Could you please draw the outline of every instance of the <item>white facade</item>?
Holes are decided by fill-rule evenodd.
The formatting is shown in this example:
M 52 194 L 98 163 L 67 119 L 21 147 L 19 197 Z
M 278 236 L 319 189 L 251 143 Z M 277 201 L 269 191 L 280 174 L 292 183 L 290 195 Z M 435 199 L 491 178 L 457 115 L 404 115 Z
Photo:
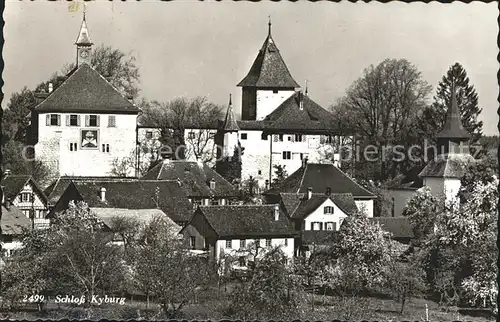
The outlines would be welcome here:
M 17 241 L 17 238 L 10 241 L 2 241 L 1 244 L 2 249 L 5 257 L 10 257 L 12 256 L 14 251 L 21 249 L 23 246 L 22 242 L 18 240 Z
M 338 231 L 343 221 L 347 216 L 344 211 L 337 206 L 331 199 L 328 199 L 315 210 L 304 219 L 303 224 L 303 230 L 327 230 Z M 333 212 L 328 210 L 332 209 L 330 208 L 325 212 L 325 207 L 333 207 Z
M 387 190 L 387 193 L 392 197 L 393 203 L 394 217 L 397 217 L 402 216 L 403 211 L 407 204 L 413 197 L 417 191 L 415 190 L 393 189 L 389 190 Z
M 42 198 L 29 182 L 23 188 L 17 196 L 11 201 L 13 205 L 20 209 L 27 218 L 30 218 L 30 212 L 34 209 L 34 219 L 44 219 L 47 213 L 47 206 Z
M 271 113 L 287 99 L 291 97 L 295 92 L 295 90 L 263 90 L 261 89 L 256 91 L 256 120 L 262 120 Z
M 35 157 L 47 163 L 59 176 L 112 176 L 113 160 L 130 160 L 131 165 L 128 175 L 133 176 L 135 171 L 136 130 L 137 114 L 100 114 L 68 113 L 40 113 L 38 117 L 38 142 L 35 146 Z M 85 134 L 90 131 L 96 137 L 90 148 L 84 146 Z M 91 115 L 97 115 L 97 126 L 87 126 L 85 119 Z M 58 125 L 50 125 L 50 115 L 59 115 Z M 70 118 L 79 120 L 78 125 L 70 125 Z
M 461 185 L 461 178 L 441 177 L 424 177 L 424 185 L 429 187 L 433 195 L 439 198 L 444 198 L 445 203 L 458 203 L 458 195 Z
M 367 217 L 373 217 L 374 209 L 374 200 L 372 199 L 368 199 L 364 200 L 360 199 L 355 199 L 356 207 L 357 205 L 358 210 L 366 214 Z
M 241 239 L 221 239 L 216 241 L 215 250 L 215 260 L 220 261 L 226 255 L 236 258 L 244 257 L 246 262 L 252 259 L 255 252 L 255 245 L 258 240 L 259 244 L 257 259 L 265 253 L 265 252 L 273 247 L 279 246 L 289 260 L 290 264 L 294 255 L 294 238 L 278 238 L 270 237 L 272 238 L 246 239 L 244 241 L 244 245 L 242 245 Z M 235 263 L 234 267 L 246 267 L 246 265 L 240 265 L 240 263 Z M 228 241 L 230 241 L 231 247 L 228 247 Z

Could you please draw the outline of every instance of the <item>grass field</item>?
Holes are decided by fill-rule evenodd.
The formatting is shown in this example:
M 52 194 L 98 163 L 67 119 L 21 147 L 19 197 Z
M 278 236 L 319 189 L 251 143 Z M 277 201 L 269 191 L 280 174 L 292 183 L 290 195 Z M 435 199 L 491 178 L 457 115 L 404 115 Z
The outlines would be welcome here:
M 483 310 L 460 310 L 455 307 L 439 307 L 437 303 L 428 300 L 417 298 L 411 299 L 405 306 L 404 313 L 400 314 L 400 304 L 390 299 L 384 299 L 373 297 L 341 298 L 329 296 L 314 295 L 314 307 L 313 309 L 312 295 L 305 293 L 300 315 L 292 319 L 311 320 L 331 320 L 335 319 L 355 321 L 366 320 L 389 321 L 426 321 L 426 307 L 428 308 L 428 321 L 493 321 L 497 319 L 490 312 Z M 123 320 L 134 319 L 160 320 L 165 318 L 159 310 L 158 305 L 151 303 L 148 309 L 145 302 L 127 300 L 125 305 L 107 305 L 95 306 L 90 308 L 76 307 L 52 304 L 48 305 L 45 312 L 38 312 L 35 306 L 26 306 L 15 312 L 4 311 L 0 313 L 0 319 L 24 319 L 28 320 L 45 319 L 90 319 L 94 320 L 105 319 Z M 181 319 L 234 319 L 238 317 L 227 317 L 222 314 L 224 306 L 227 305 L 227 300 L 223 299 L 224 294 L 219 301 L 214 295 L 209 299 L 203 299 L 204 303 L 196 304 L 191 304 L 183 308 Z

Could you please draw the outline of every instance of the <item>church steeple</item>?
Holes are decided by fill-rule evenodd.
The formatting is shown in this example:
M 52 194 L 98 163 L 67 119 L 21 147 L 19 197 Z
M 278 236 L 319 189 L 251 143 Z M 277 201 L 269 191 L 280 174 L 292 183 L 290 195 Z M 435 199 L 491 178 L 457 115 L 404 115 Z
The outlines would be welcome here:
M 453 82 L 451 90 L 451 104 L 447 111 L 444 125 L 441 131 L 436 136 L 438 147 L 440 153 L 450 153 L 465 152 L 463 144 L 470 139 L 471 136 L 463 126 L 460 113 L 457 102 L 456 95 L 455 85 Z M 456 148 L 462 146 L 461 150 Z
M 223 127 L 224 132 L 235 132 L 240 130 L 239 126 L 238 126 L 233 110 L 231 93 L 229 97 L 229 102 L 224 122 Z
M 86 20 L 86 10 L 84 5 L 83 19 L 77 39 L 75 43 L 77 47 L 77 68 L 83 63 L 90 64 L 90 58 L 92 46 L 93 44 L 90 38 Z

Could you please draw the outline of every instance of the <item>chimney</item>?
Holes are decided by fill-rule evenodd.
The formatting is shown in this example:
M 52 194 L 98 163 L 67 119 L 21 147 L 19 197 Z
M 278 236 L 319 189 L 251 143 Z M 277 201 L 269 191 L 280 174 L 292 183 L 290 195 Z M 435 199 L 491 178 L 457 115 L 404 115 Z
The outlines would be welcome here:
M 325 194 L 328 196 L 332 195 L 331 194 L 331 189 L 332 188 L 328 187 L 327 186 Z
M 269 181 L 267 178 L 265 181 L 265 190 L 268 190 L 269 188 Z
M 102 187 L 100 191 L 100 197 L 102 202 L 105 202 L 106 200 L 106 188 Z
M 303 103 L 304 99 L 302 91 L 299 91 L 299 108 L 302 112 L 303 108 Z
M 274 208 L 274 215 L 275 221 L 278 221 L 279 219 L 279 205 L 275 205 Z
M 311 199 L 312 195 L 312 189 L 313 191 L 312 187 L 308 187 L 307 190 L 307 200 Z
M 53 83 L 50 82 L 48 85 L 48 92 L 49 94 L 52 93 L 53 89 Z
M 215 183 L 216 183 L 213 177 L 210 181 L 210 189 L 213 189 L 211 190 L 215 189 Z

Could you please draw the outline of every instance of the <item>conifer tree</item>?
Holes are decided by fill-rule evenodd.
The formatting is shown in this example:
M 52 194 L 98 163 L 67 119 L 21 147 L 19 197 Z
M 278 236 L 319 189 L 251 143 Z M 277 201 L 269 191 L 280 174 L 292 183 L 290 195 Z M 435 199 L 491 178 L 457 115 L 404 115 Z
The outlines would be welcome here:
M 476 119 L 482 110 L 478 104 L 478 96 L 473 85 L 469 84 L 469 79 L 465 70 L 459 62 L 452 65 L 439 83 L 434 100 L 434 104 L 438 126 L 437 131 L 441 129 L 444 123 L 447 109 L 451 103 L 451 89 L 453 82 L 455 85 L 457 102 L 461 115 L 463 127 L 472 135 L 470 144 L 477 142 L 482 135 L 482 128 L 483 122 Z

